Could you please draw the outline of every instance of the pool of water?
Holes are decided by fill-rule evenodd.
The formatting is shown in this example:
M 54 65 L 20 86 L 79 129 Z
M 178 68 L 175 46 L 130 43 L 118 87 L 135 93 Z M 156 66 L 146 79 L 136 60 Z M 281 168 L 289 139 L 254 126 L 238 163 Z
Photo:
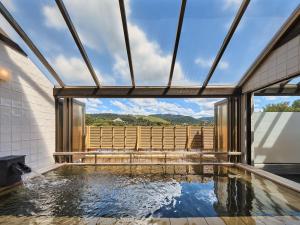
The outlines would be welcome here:
M 9 193 L 0 197 L 0 216 L 10 215 L 17 216 L 69 216 L 92 217 L 133 217 L 137 218 L 158 217 L 191 217 L 267 215 L 271 216 L 284 215 L 300 215 L 300 194 L 236 167 L 204 166 L 131 166 L 64 166 L 46 174 L 42 177 L 37 177 L 26 182 Z

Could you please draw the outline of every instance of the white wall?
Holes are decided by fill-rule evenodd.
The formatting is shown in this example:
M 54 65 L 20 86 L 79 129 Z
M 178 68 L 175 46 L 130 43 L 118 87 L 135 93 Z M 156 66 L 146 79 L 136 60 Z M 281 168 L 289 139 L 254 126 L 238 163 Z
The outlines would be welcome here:
M 26 161 L 33 169 L 41 169 L 54 163 L 52 154 L 55 150 L 55 104 L 52 92 L 53 86 L 50 82 L 32 62 L 31 60 L 12 49 L 0 41 L 0 66 L 9 69 L 12 75 L 12 79 L 8 82 L 0 81 L 0 156 L 15 154 L 27 154 Z
M 258 113 L 253 113 L 252 118 L 252 128 L 254 132 L 253 156 L 254 164 L 282 163 L 300 163 L 300 112 L 262 112 Z

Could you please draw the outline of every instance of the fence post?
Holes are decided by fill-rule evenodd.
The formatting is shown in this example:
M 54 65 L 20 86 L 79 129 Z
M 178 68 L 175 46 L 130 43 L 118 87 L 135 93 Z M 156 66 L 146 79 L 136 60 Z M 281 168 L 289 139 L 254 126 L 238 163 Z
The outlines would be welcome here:
M 201 147 L 203 151 L 204 145 L 204 135 L 203 126 L 201 126 Z
M 150 130 L 150 152 L 152 149 L 152 140 L 153 130 L 151 125 Z
M 164 150 L 164 129 L 165 127 L 163 125 L 162 130 L 162 150 Z
M 174 150 L 175 152 L 176 148 L 176 143 L 175 145 L 176 141 L 176 126 L 174 126 L 173 130 L 174 136 L 173 137 L 174 141 L 173 139 L 174 143 L 174 146 L 173 144 Z
M 102 126 L 100 126 L 100 149 L 102 149 L 102 143 L 103 131 Z
M 187 147 L 189 151 L 191 148 L 191 139 L 190 141 L 191 135 L 191 126 L 188 126 L 188 140 Z
M 136 150 L 138 151 L 139 150 L 140 142 L 140 126 L 137 126 L 136 135 L 137 133 L 136 144 Z
M 86 145 L 86 149 L 89 149 L 90 147 L 90 126 L 86 126 L 86 142 L 85 140 Z
M 126 151 L 126 140 L 127 136 L 126 138 L 127 132 L 127 126 L 124 126 L 124 148 Z

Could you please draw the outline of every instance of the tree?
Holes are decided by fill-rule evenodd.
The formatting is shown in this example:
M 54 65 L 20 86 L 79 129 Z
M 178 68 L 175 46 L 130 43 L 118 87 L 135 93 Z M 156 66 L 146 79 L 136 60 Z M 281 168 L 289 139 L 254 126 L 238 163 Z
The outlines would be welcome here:
M 295 100 L 292 105 L 292 107 L 294 112 L 300 112 L 300 98 L 299 100 Z
M 274 104 L 270 104 L 266 105 L 263 109 L 264 112 L 300 112 L 300 98 L 299 100 L 295 100 L 290 106 L 289 103 L 290 102 L 283 102 Z
M 289 107 L 289 102 L 281 102 L 283 103 L 270 104 L 266 105 L 263 109 L 264 112 L 290 112 L 291 110 L 290 105 Z

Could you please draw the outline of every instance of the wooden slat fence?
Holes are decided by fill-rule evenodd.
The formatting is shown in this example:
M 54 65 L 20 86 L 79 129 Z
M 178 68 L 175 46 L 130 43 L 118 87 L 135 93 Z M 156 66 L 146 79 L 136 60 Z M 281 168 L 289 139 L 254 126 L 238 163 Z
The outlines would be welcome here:
M 137 150 L 184 150 L 186 149 L 191 150 L 195 149 L 208 150 L 214 149 L 214 126 L 102 126 L 104 127 L 87 126 L 86 145 L 88 149 L 92 149 Z

